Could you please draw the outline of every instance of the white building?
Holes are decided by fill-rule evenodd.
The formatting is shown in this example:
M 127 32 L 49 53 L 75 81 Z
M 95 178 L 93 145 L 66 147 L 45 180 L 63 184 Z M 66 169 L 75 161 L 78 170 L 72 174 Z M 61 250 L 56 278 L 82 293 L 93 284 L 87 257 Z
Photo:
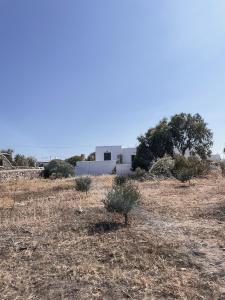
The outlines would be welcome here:
M 118 175 L 127 175 L 132 173 L 132 162 L 136 154 L 136 148 L 123 148 L 120 146 L 97 146 L 95 154 L 97 159 L 94 161 L 81 161 L 77 162 L 75 169 L 75 175 L 95 175 L 112 174 L 114 171 Z

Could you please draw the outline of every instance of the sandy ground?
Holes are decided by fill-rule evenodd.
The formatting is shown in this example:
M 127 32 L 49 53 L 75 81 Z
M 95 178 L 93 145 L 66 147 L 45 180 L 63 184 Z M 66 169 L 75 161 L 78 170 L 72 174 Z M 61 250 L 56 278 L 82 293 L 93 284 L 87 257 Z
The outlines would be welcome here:
M 141 204 L 132 212 L 128 228 L 118 224 L 124 220 L 119 216 L 106 213 L 101 201 L 112 184 L 113 176 L 94 177 L 91 190 L 87 196 L 74 190 L 74 179 L 60 180 L 37 180 L 0 183 L 0 299 L 143 299 L 225 299 L 225 180 L 216 175 L 211 175 L 209 178 L 194 180 L 191 186 L 183 186 L 175 180 L 155 182 L 136 182 L 140 189 L 142 196 Z

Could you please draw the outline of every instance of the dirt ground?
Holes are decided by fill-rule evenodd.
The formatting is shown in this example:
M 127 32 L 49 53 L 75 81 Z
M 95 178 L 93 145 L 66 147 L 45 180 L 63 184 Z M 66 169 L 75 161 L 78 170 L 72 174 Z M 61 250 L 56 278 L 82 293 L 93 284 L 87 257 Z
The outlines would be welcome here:
M 209 178 L 193 180 L 191 187 L 183 186 L 175 180 L 137 182 L 142 195 L 141 203 L 132 213 L 129 226 L 125 227 L 117 223 L 124 221 L 119 216 L 106 213 L 101 201 L 112 183 L 113 176 L 94 177 L 91 190 L 87 196 L 74 190 L 74 179 L 56 180 L 43 180 L 19 181 L 0 184 L 0 299 L 15 299 L 19 300 L 30 299 L 150 299 L 225 299 L 225 180 L 213 174 Z

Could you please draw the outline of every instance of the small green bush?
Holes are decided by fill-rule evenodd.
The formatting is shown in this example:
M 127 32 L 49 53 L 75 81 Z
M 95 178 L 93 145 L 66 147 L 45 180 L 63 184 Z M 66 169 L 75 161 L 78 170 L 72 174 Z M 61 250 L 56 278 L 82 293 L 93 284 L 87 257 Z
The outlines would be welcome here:
M 134 207 L 138 202 L 140 198 L 140 193 L 137 187 L 133 185 L 129 182 L 125 183 L 127 184 L 121 185 L 114 185 L 110 191 L 108 193 L 103 201 L 105 207 L 107 211 L 112 212 L 116 212 L 121 214 L 124 216 L 125 224 L 126 226 L 128 223 L 128 214 Z
M 188 169 L 192 170 L 188 172 L 192 173 L 193 177 L 198 177 L 203 176 L 208 174 L 210 169 L 210 164 L 208 161 L 199 159 L 199 158 L 195 156 L 191 156 L 187 158 L 181 155 L 176 155 L 174 159 L 175 163 L 172 172 L 175 177 L 178 172 L 183 169 Z
M 143 169 L 142 169 L 139 167 L 138 166 L 135 170 L 134 174 L 130 176 L 130 178 L 141 181 L 144 181 L 145 180 L 147 176 L 147 172 Z
M 57 159 L 50 161 L 47 166 L 44 167 L 43 176 L 46 178 L 63 178 L 71 177 L 75 175 L 74 168 L 73 166 L 62 160 Z
M 190 182 L 190 181 L 193 177 L 193 170 L 190 168 L 182 168 L 176 172 L 175 177 L 178 180 L 184 183 L 188 181 Z
M 174 160 L 169 156 L 164 156 L 164 157 L 157 160 L 152 166 L 149 172 L 150 174 L 154 176 L 168 178 L 172 176 L 172 172 L 174 168 L 175 164 Z
M 87 176 L 83 177 L 80 177 L 75 180 L 75 187 L 77 191 L 86 192 L 86 195 L 89 190 L 91 186 L 91 182 L 92 182 L 91 178 Z
M 188 167 L 192 169 L 194 178 L 195 177 L 198 177 L 203 176 L 208 174 L 210 170 L 210 162 L 206 160 L 202 160 L 194 156 L 192 156 L 188 158 Z
M 121 175 L 120 177 L 119 175 L 115 177 L 114 180 L 114 184 L 117 185 L 122 185 L 126 183 L 128 179 L 128 177 L 124 176 Z

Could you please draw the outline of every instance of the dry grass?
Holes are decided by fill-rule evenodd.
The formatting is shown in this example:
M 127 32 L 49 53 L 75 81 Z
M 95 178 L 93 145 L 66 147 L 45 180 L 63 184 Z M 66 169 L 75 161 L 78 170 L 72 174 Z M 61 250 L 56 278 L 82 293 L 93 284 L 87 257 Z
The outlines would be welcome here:
M 225 233 L 224 229 L 225 219 L 225 181 L 218 177 L 196 180 L 191 187 L 181 187 L 177 181 L 148 182 L 138 183 L 143 197 L 141 205 L 133 212 L 131 224 L 128 228 L 121 226 L 112 228 L 113 230 L 101 231 L 101 222 L 123 221 L 117 216 L 107 215 L 102 205 L 101 200 L 112 182 L 112 176 L 94 177 L 91 191 L 87 196 L 74 190 L 74 180 L 42 180 L 22 181 L 0 184 L 0 299 L 158 299 L 225 299 Z

